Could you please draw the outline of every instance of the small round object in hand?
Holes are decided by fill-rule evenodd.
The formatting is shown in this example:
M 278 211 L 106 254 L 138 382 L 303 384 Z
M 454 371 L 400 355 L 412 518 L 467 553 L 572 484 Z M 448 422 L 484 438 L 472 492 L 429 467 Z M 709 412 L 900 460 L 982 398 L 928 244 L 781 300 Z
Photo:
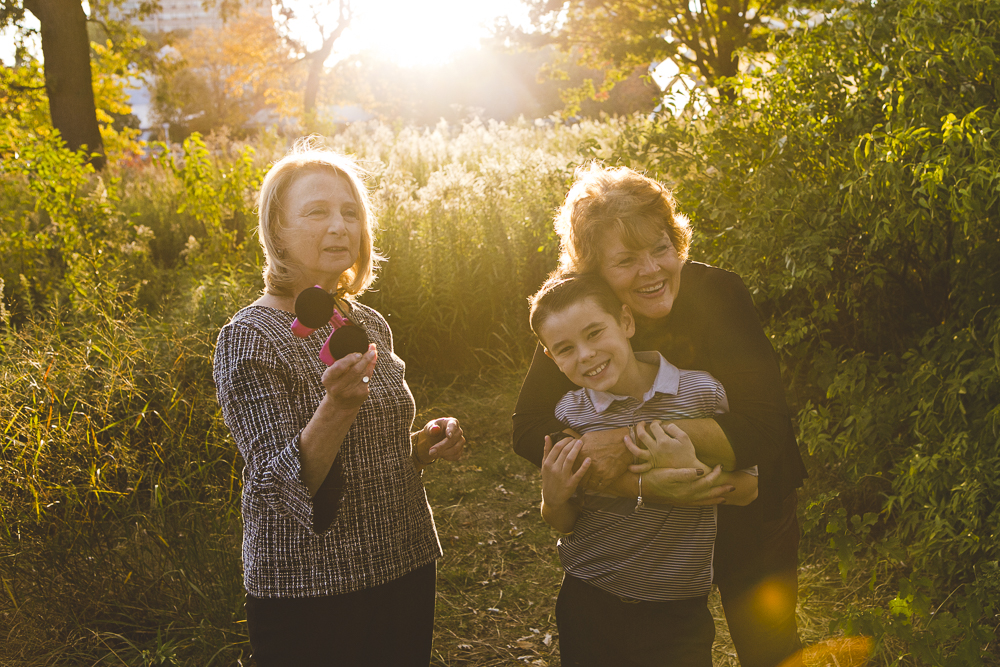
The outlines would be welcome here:
M 366 384 L 369 383 L 370 379 L 368 376 L 363 376 L 362 381 L 362 382 Z

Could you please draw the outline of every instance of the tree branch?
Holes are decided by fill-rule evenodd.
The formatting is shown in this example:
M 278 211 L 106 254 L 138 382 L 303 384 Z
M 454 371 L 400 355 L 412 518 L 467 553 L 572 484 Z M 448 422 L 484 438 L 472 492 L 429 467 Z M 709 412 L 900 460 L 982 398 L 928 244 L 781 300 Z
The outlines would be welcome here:
M 110 29 L 103 19 L 90 17 L 88 16 L 86 20 L 89 23 L 93 23 L 100 26 L 104 31 L 106 36 L 110 39 L 111 31 Z
M 695 58 L 694 63 L 699 70 L 705 76 L 707 68 L 703 65 L 707 59 L 701 43 L 696 36 L 699 29 L 699 23 L 691 13 L 689 5 L 685 5 L 683 14 L 691 31 L 689 34 L 682 34 L 682 42 L 695 53 Z M 675 24 L 678 28 L 678 32 L 684 32 L 679 29 L 683 22 L 679 21 Z
M 722 31 L 721 21 L 717 15 L 713 16 L 711 9 L 707 0 L 700 0 L 699 4 L 702 10 L 697 14 L 701 19 L 700 23 L 707 38 L 707 43 L 712 46 L 714 37 L 714 57 L 717 62 L 721 55 L 721 45 L 719 41 Z

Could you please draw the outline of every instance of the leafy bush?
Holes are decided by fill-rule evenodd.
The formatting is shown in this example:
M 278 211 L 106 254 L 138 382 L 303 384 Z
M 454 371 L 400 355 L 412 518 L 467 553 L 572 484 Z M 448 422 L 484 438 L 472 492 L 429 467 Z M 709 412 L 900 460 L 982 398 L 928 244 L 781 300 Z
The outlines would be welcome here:
M 854 4 L 827 13 L 825 21 L 774 47 L 773 62 L 743 78 L 744 96 L 733 106 L 702 112 L 695 102 L 681 118 L 663 117 L 631 129 L 606 157 L 645 167 L 673 182 L 696 227 L 695 256 L 735 270 L 751 286 L 783 365 L 817 490 L 806 513 L 817 538 L 826 533 L 846 580 L 867 572 L 871 592 L 843 617 L 843 629 L 880 637 L 887 660 L 928 664 L 978 664 L 997 650 L 991 643 L 997 594 L 994 571 L 998 559 L 995 469 L 1000 462 L 998 296 L 1000 288 L 1000 217 L 998 61 L 992 56 L 1000 51 L 1000 2 L 897 0 Z

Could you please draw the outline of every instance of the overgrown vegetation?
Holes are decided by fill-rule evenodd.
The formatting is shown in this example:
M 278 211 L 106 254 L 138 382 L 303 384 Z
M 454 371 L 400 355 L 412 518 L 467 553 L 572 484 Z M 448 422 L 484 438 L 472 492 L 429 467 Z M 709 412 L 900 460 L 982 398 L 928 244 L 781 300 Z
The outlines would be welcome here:
M 380 211 L 379 246 L 391 258 L 366 301 L 388 316 L 424 415 L 457 413 L 470 436 L 469 457 L 427 473 L 447 557 L 441 562 L 436 664 L 556 664 L 552 602 L 559 575 L 550 535 L 535 513 L 537 481 L 531 468 L 508 451 L 508 416 L 532 347 L 524 300 L 556 263 L 551 217 L 579 164 L 593 157 L 643 168 L 673 184 L 696 229 L 695 258 L 736 270 L 750 286 L 780 357 L 811 476 L 801 505 L 805 536 L 801 617 L 813 664 L 845 664 L 845 656 L 871 654 L 876 664 L 968 665 L 997 663 L 1000 418 L 1000 102 L 1000 0 L 890 0 L 850 5 L 773 46 L 769 67 L 743 76 L 736 104 L 710 110 L 695 98 L 683 115 L 566 125 L 547 122 L 442 124 L 425 129 L 356 124 L 329 141 L 368 164 Z M 38 68 L 3 70 L 0 127 L 0 277 L 3 281 L 0 381 L 0 661 L 4 664 L 232 664 L 246 655 L 239 556 L 240 461 L 220 420 L 210 377 L 212 346 L 219 327 L 262 288 L 252 199 L 266 165 L 286 149 L 285 138 L 265 134 L 238 143 L 222 134 L 190 138 L 179 152 L 152 145 L 142 160 L 115 153 L 100 177 L 60 144 L 39 107 Z M 715 655 L 720 664 L 733 664 L 722 641 Z
M 1000 79 L 1000 2 L 891 0 L 856 4 L 829 14 L 823 23 L 774 48 L 768 70 L 744 77 L 741 103 L 694 118 L 666 118 L 632 129 L 611 155 L 647 167 L 676 183 L 682 206 L 696 221 L 698 257 L 736 270 L 750 285 L 784 365 L 803 447 L 809 453 L 814 492 L 804 511 L 811 530 L 826 531 L 846 582 L 860 568 L 868 574 L 864 602 L 848 611 L 840 626 L 847 631 L 898 640 L 878 647 L 883 660 L 953 665 L 976 664 L 988 654 L 996 659 L 999 482 L 994 472 L 1000 462 L 1000 192 L 1000 119 L 997 83 Z

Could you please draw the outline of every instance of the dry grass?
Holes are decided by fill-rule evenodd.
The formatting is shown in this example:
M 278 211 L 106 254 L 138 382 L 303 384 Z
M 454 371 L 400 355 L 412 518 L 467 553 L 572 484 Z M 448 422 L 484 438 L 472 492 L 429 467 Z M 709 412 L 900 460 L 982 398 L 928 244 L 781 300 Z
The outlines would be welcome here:
M 154 508 L 152 498 L 134 506 L 134 514 L 107 513 L 76 529 L 5 536 L 0 567 L 6 594 L 0 598 L 0 664 L 22 667 L 59 664 L 148 666 L 157 665 L 225 666 L 250 663 L 245 631 L 239 569 L 239 519 L 235 493 L 219 491 L 214 497 L 231 499 L 220 503 L 195 500 L 184 485 L 164 483 L 173 494 Z M 537 470 L 510 450 L 510 419 L 523 371 L 443 383 L 410 377 L 420 411 L 417 422 L 449 414 L 461 419 L 469 441 L 466 458 L 457 463 L 441 462 L 426 472 L 425 480 L 445 554 L 439 563 L 436 633 L 432 663 L 437 666 L 560 665 L 554 608 L 562 574 L 555 547 L 556 535 L 543 523 L 538 511 L 540 480 Z M 856 645 L 829 643 L 829 624 L 851 595 L 827 560 L 803 557 L 799 618 L 803 642 L 814 647 L 804 663 L 810 667 L 859 664 L 843 658 L 859 651 Z M 238 480 L 238 469 L 229 468 L 232 453 L 222 456 L 225 442 L 217 430 L 209 439 L 216 443 L 191 479 L 215 475 Z M 714 661 L 720 667 L 738 665 L 724 622 L 718 622 Z M 717 595 L 710 600 L 716 619 L 723 618 Z M 198 409 L 211 409 L 207 398 Z

